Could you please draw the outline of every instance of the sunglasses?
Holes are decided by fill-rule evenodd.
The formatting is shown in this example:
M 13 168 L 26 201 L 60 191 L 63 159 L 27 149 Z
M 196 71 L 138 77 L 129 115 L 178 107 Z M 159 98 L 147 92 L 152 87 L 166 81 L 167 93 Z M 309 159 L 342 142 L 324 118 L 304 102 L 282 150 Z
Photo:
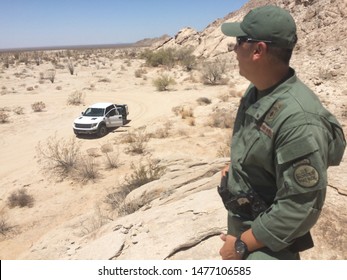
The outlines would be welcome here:
M 236 37 L 237 44 L 240 45 L 245 42 L 249 43 L 258 42 L 263 42 L 267 44 L 271 44 L 273 43 L 272 41 L 264 40 L 253 39 L 245 36 L 241 36 L 243 37 Z

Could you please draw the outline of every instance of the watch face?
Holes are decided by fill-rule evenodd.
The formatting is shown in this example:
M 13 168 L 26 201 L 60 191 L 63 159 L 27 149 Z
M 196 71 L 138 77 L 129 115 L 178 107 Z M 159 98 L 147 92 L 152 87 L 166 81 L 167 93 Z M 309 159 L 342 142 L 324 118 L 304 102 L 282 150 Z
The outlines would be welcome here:
M 237 239 L 235 243 L 235 249 L 236 253 L 243 256 L 247 250 L 247 246 L 246 245 L 242 240 L 238 239 Z

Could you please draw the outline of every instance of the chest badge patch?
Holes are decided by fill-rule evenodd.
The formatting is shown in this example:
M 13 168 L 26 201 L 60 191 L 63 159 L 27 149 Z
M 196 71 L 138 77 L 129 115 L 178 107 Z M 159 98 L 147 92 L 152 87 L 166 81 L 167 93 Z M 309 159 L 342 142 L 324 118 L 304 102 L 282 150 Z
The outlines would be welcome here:
M 274 120 L 278 113 L 283 109 L 283 105 L 282 102 L 279 101 L 275 103 L 267 114 L 265 118 L 265 121 L 268 123 Z
M 319 173 L 313 166 L 305 164 L 304 165 L 300 165 L 294 169 L 294 176 L 295 180 L 300 186 L 308 188 L 313 187 L 318 184 L 319 178 Z
M 273 130 L 264 122 L 263 122 L 260 127 L 259 130 L 261 131 L 271 139 L 272 139 L 273 135 Z

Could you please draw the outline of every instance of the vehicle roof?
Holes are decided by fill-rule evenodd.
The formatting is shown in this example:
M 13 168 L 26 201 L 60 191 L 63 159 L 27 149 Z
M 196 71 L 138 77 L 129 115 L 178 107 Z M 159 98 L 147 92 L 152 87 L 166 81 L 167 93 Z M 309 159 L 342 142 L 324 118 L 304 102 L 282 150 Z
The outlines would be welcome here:
M 113 105 L 113 103 L 103 102 L 98 102 L 100 103 L 96 103 L 88 107 L 93 108 L 105 108 L 111 105 Z

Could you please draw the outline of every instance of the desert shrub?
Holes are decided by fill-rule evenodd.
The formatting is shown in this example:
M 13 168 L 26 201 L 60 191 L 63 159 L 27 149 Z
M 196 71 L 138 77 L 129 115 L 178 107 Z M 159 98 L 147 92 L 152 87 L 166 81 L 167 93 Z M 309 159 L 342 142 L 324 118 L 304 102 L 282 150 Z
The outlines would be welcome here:
M 82 92 L 76 91 L 72 93 L 68 96 L 67 103 L 69 105 L 79 105 L 83 104 L 84 100 L 84 94 Z
M 191 107 L 181 106 L 175 106 L 177 107 L 173 107 L 172 110 L 176 116 L 181 116 L 182 119 L 186 119 L 194 117 L 193 109 Z
M 34 203 L 34 199 L 32 195 L 27 194 L 26 189 L 20 189 L 20 190 L 10 193 L 12 194 L 8 197 L 8 201 L 7 203 L 10 208 L 13 208 L 18 206 L 22 208 L 23 207 L 32 207 Z
M 146 65 L 147 65 L 151 67 L 166 66 L 170 68 L 174 66 L 175 62 L 175 50 L 171 48 L 167 48 L 169 49 L 163 49 L 156 51 L 147 50 L 145 51 L 141 54 L 141 58 L 144 58 L 146 61 Z
M 111 81 L 111 79 L 109 78 L 103 78 L 98 81 L 99 82 L 110 83 Z
M 140 154 L 144 154 L 146 151 L 147 145 L 150 138 L 150 136 L 145 130 L 145 128 L 140 128 L 133 132 L 128 132 L 128 133 L 123 139 L 123 141 L 128 143 L 129 145 L 128 146 L 125 150 L 126 153 Z
M 213 112 L 210 118 L 210 121 L 208 125 L 213 126 L 211 127 L 226 128 L 232 128 L 234 123 L 234 120 L 233 113 L 231 110 L 223 109 L 218 109 L 214 112 Z
M 95 160 L 95 157 L 89 156 L 81 156 L 83 157 L 79 157 L 76 163 L 74 177 L 79 181 L 83 183 L 85 183 L 89 181 L 93 181 L 93 182 L 100 177 L 100 173 L 98 169 L 98 166 Z
M 169 77 L 169 75 L 164 74 L 159 77 L 153 80 L 153 84 L 159 92 L 160 91 L 165 91 L 169 90 L 169 86 L 177 84 L 173 78 Z
M 123 216 L 128 215 L 135 212 L 143 206 L 143 204 L 135 201 L 125 202 L 127 196 L 130 192 L 130 190 L 124 187 L 119 191 L 118 191 L 108 194 L 107 195 L 105 199 L 105 203 L 109 204 L 112 210 L 115 210 L 119 216 Z
M 74 66 L 71 60 L 69 59 L 68 58 L 67 66 L 70 73 L 72 76 L 74 73 Z
M 8 223 L 6 219 L 2 216 L 0 216 L 0 234 L 5 236 L 12 228 Z
M 140 68 L 141 69 L 137 69 L 134 74 L 135 74 L 135 77 L 138 78 L 144 77 L 142 76 L 148 72 L 144 69 Z
M 143 185 L 155 180 L 159 179 L 165 172 L 165 167 L 161 166 L 158 160 L 154 160 L 149 157 L 141 160 L 136 166 L 133 162 L 131 165 L 132 174 L 125 177 L 125 182 L 120 186 L 120 190 L 114 192 L 107 195 L 105 201 L 107 203 L 111 206 L 112 210 L 117 210 L 118 215 L 122 216 L 133 213 L 139 209 L 149 201 L 150 201 L 150 198 L 145 196 L 138 200 L 136 200 L 125 202 L 128 194 L 133 190 Z
M 212 62 L 205 62 L 202 66 L 202 81 L 204 84 L 211 85 L 225 84 L 226 82 L 227 81 L 223 80 L 223 75 L 225 74 L 226 68 L 226 63 L 220 60 L 216 60 Z
M 226 157 L 230 157 L 231 138 L 229 135 L 226 135 L 225 138 L 225 142 L 221 144 L 218 150 L 217 151 L 217 157 L 222 157 L 220 158 Z
M 203 97 L 201 97 L 197 99 L 197 103 L 200 105 L 207 105 L 212 103 L 212 102 L 209 98 Z
M 165 123 L 163 128 L 158 128 L 152 135 L 152 137 L 157 138 L 167 138 L 169 136 L 169 132 L 172 127 L 172 123 L 168 121 L 168 122 Z
M 102 154 L 103 152 L 105 156 L 105 164 L 107 169 L 113 169 L 118 168 L 120 164 L 119 157 L 119 150 L 116 152 L 113 151 L 113 146 L 110 144 L 106 144 L 101 147 Z
M 176 52 L 176 57 L 178 61 L 181 65 L 186 71 L 190 71 L 194 69 L 196 65 L 196 57 L 192 54 L 193 52 L 193 48 L 182 48 Z
M 59 139 L 56 135 L 48 138 L 45 143 L 39 142 L 36 148 L 38 156 L 39 161 L 43 166 L 45 170 L 56 175 L 61 179 L 69 175 L 76 169 L 78 161 L 80 154 L 80 147 L 76 141 L 75 136 L 67 140 L 63 138 Z
M 155 180 L 159 179 L 165 172 L 165 167 L 161 166 L 159 160 L 152 159 L 151 157 L 141 159 L 137 164 L 132 163 L 130 169 L 131 167 L 132 173 L 125 177 L 125 182 L 123 186 L 131 191 L 143 185 Z
M 45 75 L 46 79 L 47 79 L 51 81 L 51 83 L 54 83 L 55 78 L 56 74 L 56 70 L 54 69 L 49 69 L 46 73 L 46 77 Z
M 46 107 L 45 103 L 41 101 L 40 102 L 36 102 L 31 105 L 33 111 L 35 112 L 39 112 L 43 111 Z
M 20 106 L 18 106 L 14 108 L 13 111 L 15 114 L 20 115 L 24 114 L 24 108 Z
M 0 111 L 0 123 L 7 123 L 9 120 L 9 114 L 3 111 Z

